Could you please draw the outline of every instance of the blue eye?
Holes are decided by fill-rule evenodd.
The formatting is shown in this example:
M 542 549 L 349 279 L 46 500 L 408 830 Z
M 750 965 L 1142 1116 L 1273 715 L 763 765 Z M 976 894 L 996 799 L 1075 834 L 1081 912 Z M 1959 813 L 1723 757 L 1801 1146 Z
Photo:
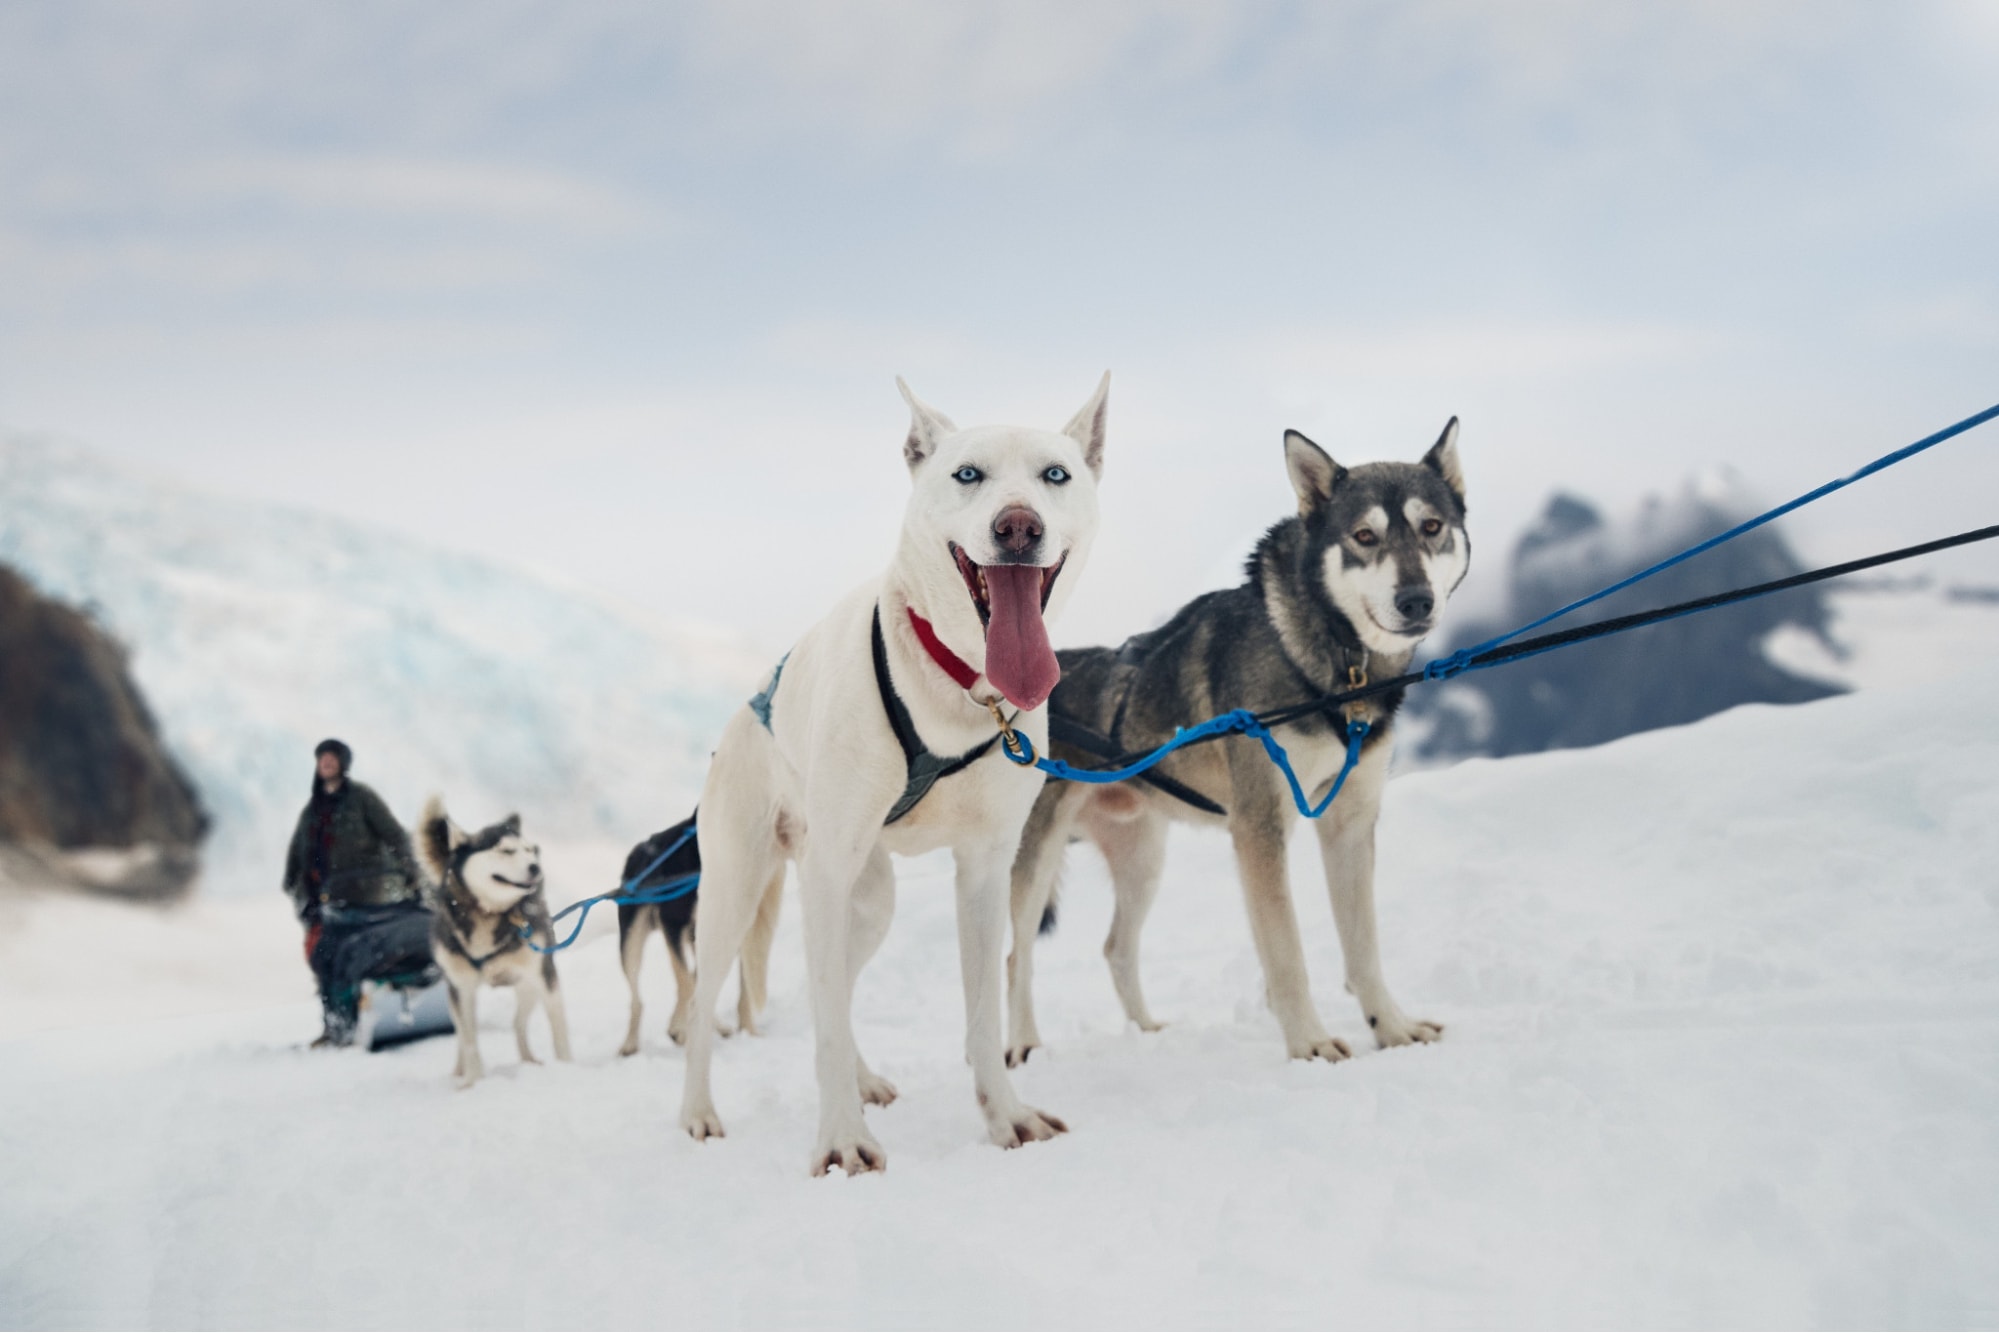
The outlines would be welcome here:
M 983 473 L 978 469 L 970 465 L 966 465 L 957 470 L 953 475 L 955 480 L 964 485 L 971 485 L 983 480 Z
M 1071 478 L 1067 470 L 1059 465 L 1054 465 L 1045 470 L 1042 476 L 1044 480 L 1053 485 L 1063 485 Z

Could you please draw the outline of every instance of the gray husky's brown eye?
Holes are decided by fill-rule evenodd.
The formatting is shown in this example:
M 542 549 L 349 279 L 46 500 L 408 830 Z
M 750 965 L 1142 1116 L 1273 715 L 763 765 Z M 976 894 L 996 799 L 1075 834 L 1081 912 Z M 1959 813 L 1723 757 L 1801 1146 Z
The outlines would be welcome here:
M 1424 519 L 1421 525 L 1421 531 L 1424 536 L 1433 537 L 1440 533 L 1443 525 L 1440 520 L 1434 518 Z
M 1378 538 L 1371 528 L 1362 528 L 1355 531 L 1351 536 L 1356 545 L 1367 547 L 1376 544 Z

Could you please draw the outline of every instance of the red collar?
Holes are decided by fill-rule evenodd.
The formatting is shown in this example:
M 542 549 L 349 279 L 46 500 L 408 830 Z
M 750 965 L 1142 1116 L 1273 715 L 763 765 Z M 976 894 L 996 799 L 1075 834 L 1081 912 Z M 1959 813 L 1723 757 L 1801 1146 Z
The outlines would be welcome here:
M 981 675 L 961 659 L 937 636 L 931 624 L 911 608 L 906 608 L 909 620 L 916 635 L 935 663 L 963 689 L 969 690 Z

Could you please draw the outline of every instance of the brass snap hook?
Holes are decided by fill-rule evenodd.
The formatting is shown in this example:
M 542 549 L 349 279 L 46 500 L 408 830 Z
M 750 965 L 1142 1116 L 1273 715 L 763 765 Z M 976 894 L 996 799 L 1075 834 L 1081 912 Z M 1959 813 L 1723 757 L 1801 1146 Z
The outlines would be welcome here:
M 987 700 L 987 706 L 995 723 L 1001 734 L 1001 742 L 1010 757 L 1017 762 L 1025 762 L 1026 750 L 1021 740 L 1002 711 L 999 699 Z

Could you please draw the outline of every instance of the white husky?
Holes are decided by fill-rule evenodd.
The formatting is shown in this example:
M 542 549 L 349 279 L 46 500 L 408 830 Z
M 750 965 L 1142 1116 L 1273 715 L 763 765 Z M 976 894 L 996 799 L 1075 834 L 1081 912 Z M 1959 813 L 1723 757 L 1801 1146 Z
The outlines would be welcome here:
M 1008 1148 L 1064 1132 L 1062 1121 L 1022 1103 L 1011 1086 L 1002 1047 L 1002 972 L 1011 861 L 1043 778 L 999 754 L 997 716 L 1046 747 L 1045 702 L 1060 674 L 1042 620 L 1080 574 L 1098 523 L 1095 487 L 1101 471 L 1109 375 L 1061 433 L 1015 427 L 960 429 L 897 382 L 913 413 L 904 451 L 914 482 L 896 554 L 884 575 L 852 593 L 799 640 L 759 695 L 726 725 L 699 803 L 703 878 L 696 920 L 696 1015 L 712 1013 L 725 975 L 766 895 L 780 892 L 787 858 L 798 864 L 821 1105 L 812 1172 L 881 1170 L 887 1157 L 864 1123 L 863 1102 L 886 1106 L 897 1094 L 859 1055 L 851 1024 L 852 987 L 891 923 L 895 888 L 890 857 L 952 848 L 967 1021 L 966 1051 L 980 1108 L 993 1142 Z M 723 1133 L 709 1087 L 714 1024 L 691 1024 L 681 1124 L 697 1140 Z

